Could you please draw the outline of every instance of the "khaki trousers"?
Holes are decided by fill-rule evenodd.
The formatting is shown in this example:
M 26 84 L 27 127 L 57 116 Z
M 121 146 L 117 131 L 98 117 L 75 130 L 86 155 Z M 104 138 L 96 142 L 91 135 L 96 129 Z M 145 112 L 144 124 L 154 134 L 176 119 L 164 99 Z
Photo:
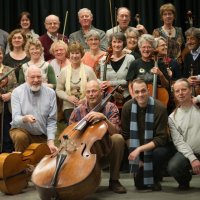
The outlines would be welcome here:
M 125 145 L 125 142 L 122 135 L 120 134 L 114 134 L 109 138 L 111 138 L 112 144 L 111 152 L 110 152 L 108 156 L 103 158 L 100 162 L 102 167 L 104 168 L 109 165 L 110 171 L 110 179 L 114 180 L 118 180 L 120 177 L 120 171 L 121 163 L 123 158 Z
M 9 130 L 10 136 L 13 142 L 15 151 L 22 152 L 24 152 L 31 143 L 46 143 L 47 141 L 47 137 L 44 135 L 32 135 L 27 131 L 25 129 L 17 128 L 13 128 Z

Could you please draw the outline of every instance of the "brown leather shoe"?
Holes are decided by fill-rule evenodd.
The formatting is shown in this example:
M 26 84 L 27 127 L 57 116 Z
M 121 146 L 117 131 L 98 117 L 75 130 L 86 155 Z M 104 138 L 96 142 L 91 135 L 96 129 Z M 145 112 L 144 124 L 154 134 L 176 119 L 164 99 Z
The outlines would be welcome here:
M 111 190 L 116 193 L 123 194 L 121 193 L 126 193 L 127 192 L 125 188 L 119 181 L 120 180 L 110 180 L 109 183 L 109 190 Z

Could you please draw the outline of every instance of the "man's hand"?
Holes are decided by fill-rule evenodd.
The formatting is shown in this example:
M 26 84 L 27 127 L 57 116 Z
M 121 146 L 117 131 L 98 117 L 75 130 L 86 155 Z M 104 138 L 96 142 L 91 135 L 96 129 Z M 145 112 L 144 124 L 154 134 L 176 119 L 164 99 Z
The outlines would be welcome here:
M 129 154 L 128 159 L 130 160 L 134 160 L 139 156 L 140 152 L 139 148 L 137 148 Z
M 198 175 L 200 174 L 200 161 L 196 159 L 197 160 L 192 161 L 192 164 L 191 162 L 193 172 Z
M 35 117 L 32 115 L 25 115 L 22 119 L 24 123 L 35 123 L 36 121 Z
M 97 120 L 102 120 L 106 119 L 105 115 L 103 113 L 97 112 L 91 111 L 93 112 L 88 113 L 85 117 L 85 119 L 89 122 L 93 122 Z
M 58 150 L 58 149 L 55 145 L 53 140 L 49 140 L 48 139 L 47 144 L 51 152 L 51 154 L 53 154 L 57 152 Z

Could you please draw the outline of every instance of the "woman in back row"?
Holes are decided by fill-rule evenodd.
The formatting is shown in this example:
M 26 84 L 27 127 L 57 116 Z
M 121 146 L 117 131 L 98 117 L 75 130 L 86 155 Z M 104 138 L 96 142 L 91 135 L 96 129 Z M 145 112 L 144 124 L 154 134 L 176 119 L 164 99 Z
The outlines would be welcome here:
M 29 60 L 24 49 L 27 39 L 25 34 L 19 29 L 14 29 L 10 34 L 8 38 L 8 42 L 10 50 L 10 52 L 5 55 L 3 62 L 3 64 L 8 66 L 12 68 L 16 68 L 15 73 L 17 80 L 18 83 L 19 79 L 19 67 L 26 62 L 30 61 Z
M 48 62 L 44 61 L 43 56 L 43 48 L 41 42 L 37 39 L 33 39 L 28 41 L 25 47 L 25 50 L 27 55 L 30 59 L 31 60 L 27 62 L 22 65 L 22 68 L 19 73 L 19 83 L 21 84 L 25 82 L 25 74 L 27 70 L 30 66 L 35 66 L 39 67 L 42 71 L 42 79 L 43 83 L 47 85 L 49 87 L 55 89 L 56 87 L 56 80 L 54 71 L 52 67 Z
M 176 16 L 176 10 L 173 4 L 169 3 L 165 4 L 163 4 L 160 8 L 160 13 L 161 19 L 163 22 L 163 26 L 162 26 L 158 28 L 154 29 L 153 34 L 154 37 L 158 37 L 161 36 L 165 38 L 167 42 L 168 46 L 168 51 L 167 53 L 169 57 L 175 59 L 179 59 L 181 55 L 181 49 L 184 45 L 184 39 L 181 27 L 177 27 L 173 26 L 174 21 Z

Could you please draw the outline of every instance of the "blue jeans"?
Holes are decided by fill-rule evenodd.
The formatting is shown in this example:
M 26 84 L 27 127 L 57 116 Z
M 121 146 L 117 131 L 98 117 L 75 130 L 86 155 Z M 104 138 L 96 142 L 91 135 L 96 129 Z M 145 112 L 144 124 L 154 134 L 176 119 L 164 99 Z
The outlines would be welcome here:
M 178 152 L 171 158 L 171 159 L 168 164 L 168 173 L 175 178 L 179 185 L 185 185 L 189 184 L 190 181 L 192 177 L 192 175 L 190 171 L 191 170 L 191 166 L 190 162 L 182 153 Z

